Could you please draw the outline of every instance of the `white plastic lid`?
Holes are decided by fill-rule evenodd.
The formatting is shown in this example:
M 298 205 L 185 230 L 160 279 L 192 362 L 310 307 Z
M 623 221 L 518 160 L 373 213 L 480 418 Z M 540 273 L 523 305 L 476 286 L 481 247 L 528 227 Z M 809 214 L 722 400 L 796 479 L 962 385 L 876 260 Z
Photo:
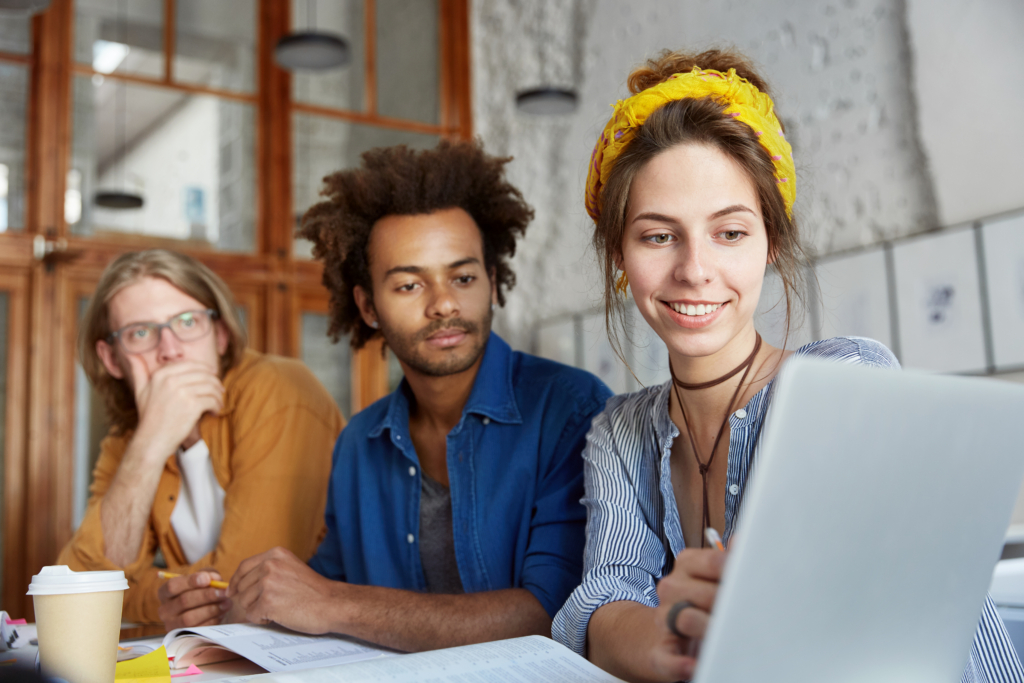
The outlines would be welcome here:
M 95 571 L 73 572 L 67 565 L 44 566 L 39 574 L 33 576 L 26 595 L 60 595 L 125 590 L 129 587 L 123 571 Z

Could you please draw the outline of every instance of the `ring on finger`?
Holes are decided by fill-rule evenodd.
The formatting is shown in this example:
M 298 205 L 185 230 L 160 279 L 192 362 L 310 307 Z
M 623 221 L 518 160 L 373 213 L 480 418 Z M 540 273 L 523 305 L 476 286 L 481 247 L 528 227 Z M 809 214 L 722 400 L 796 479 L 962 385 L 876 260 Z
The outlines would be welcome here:
M 674 603 L 671 607 L 667 616 L 667 625 L 670 631 L 676 636 L 684 639 L 689 637 L 687 635 L 679 631 L 676 624 L 678 616 L 683 610 L 696 606 L 691 602 L 684 600 Z

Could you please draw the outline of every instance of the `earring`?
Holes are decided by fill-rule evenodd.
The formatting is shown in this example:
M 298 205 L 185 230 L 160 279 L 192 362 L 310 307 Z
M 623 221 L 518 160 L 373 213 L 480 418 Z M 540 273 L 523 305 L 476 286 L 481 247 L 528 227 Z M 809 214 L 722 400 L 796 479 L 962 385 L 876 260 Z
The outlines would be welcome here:
M 379 328 L 379 324 L 377 321 L 373 321 L 370 325 L 373 329 L 377 329 Z
M 622 272 L 615 284 L 615 291 L 624 297 L 626 295 L 626 291 L 629 284 L 628 277 L 625 271 Z

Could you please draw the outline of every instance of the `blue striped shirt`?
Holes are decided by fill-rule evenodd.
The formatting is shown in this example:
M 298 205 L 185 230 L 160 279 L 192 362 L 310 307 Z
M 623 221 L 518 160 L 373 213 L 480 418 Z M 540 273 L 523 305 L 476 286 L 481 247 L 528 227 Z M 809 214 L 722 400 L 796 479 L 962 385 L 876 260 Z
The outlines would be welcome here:
M 680 432 L 668 415 L 671 382 L 609 399 L 605 411 L 594 419 L 583 455 L 585 462 L 585 505 L 588 511 L 583 583 L 574 591 L 553 622 L 553 638 L 581 655 L 585 648 L 587 627 L 593 611 L 608 603 L 626 600 L 653 607 L 658 605 L 656 582 L 671 571 L 674 558 L 685 546 L 670 474 L 671 445 Z M 726 490 L 725 541 L 733 534 L 748 478 L 758 450 L 762 427 L 776 386 L 774 379 L 752 397 L 743 410 L 734 412 L 729 418 L 730 434 Z M 1024 682 L 1024 672 L 991 599 L 987 597 L 963 678 L 963 683 Z M 841 362 L 899 369 L 898 361 L 884 345 L 865 338 L 839 337 L 805 345 L 795 353 Z

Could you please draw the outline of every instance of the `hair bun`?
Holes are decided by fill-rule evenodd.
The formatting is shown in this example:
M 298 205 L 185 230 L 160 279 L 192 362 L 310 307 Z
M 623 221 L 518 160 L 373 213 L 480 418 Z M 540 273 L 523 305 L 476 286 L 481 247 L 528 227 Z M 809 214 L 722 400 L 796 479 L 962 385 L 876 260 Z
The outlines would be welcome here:
M 627 80 L 628 88 L 633 95 L 667 80 L 674 74 L 690 72 L 695 67 L 723 72 L 734 69 L 738 75 L 748 81 L 763 93 L 771 95 L 766 83 L 757 73 L 749 60 L 735 51 L 726 49 L 712 49 L 697 53 L 678 51 L 672 51 L 665 49 L 658 57 L 650 59 L 642 66 L 632 71 Z

